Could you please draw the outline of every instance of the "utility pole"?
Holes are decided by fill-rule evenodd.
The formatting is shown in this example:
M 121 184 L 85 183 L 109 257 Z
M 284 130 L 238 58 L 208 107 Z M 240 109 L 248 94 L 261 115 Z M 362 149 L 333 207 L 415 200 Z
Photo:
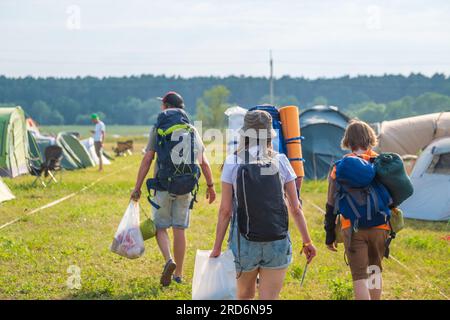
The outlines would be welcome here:
M 273 105 L 274 105 L 274 87 L 273 70 L 273 63 L 272 52 L 270 49 L 270 77 L 269 81 L 270 89 L 269 93 L 270 97 L 270 104 Z

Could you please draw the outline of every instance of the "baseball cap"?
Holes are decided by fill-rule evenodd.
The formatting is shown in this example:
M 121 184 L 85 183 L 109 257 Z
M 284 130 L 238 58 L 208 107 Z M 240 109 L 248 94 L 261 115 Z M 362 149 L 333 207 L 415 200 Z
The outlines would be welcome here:
M 92 120 L 96 120 L 100 118 L 99 117 L 96 113 L 92 113 L 94 114 L 91 114 L 91 118 Z
M 164 97 L 158 97 L 157 99 L 162 101 L 165 104 L 175 108 L 183 108 L 185 107 L 183 97 L 182 99 L 181 95 L 173 91 L 172 91 L 165 93 Z

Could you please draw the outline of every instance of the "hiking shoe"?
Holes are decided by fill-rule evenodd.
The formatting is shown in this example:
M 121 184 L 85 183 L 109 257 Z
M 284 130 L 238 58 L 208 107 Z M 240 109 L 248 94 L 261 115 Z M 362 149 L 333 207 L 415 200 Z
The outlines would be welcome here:
M 171 259 L 165 264 L 161 277 L 160 282 L 162 286 L 169 286 L 171 282 L 173 272 L 174 272 L 176 268 L 176 264 L 174 263 L 172 259 Z
M 180 276 L 176 277 L 178 276 L 173 276 L 173 281 L 177 282 L 175 283 L 181 284 L 182 282 L 182 278 Z

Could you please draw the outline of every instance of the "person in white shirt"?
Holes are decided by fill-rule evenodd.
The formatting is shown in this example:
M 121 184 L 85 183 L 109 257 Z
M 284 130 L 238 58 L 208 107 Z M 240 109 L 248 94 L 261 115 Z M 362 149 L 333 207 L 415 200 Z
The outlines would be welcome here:
M 271 140 L 274 136 L 272 125 L 272 118 L 269 113 L 259 110 L 247 112 L 244 118 L 244 124 L 240 132 L 241 138 L 236 152 L 227 157 L 223 166 L 221 179 L 222 183 L 222 194 L 218 217 L 215 242 L 210 257 L 215 258 L 221 255 L 222 246 L 228 227 L 230 227 L 228 246 L 235 258 L 236 271 L 238 275 L 237 284 L 237 299 L 248 300 L 255 298 L 257 280 L 259 276 L 259 298 L 263 300 L 278 299 L 288 267 L 292 261 L 293 250 L 288 229 L 288 205 L 293 220 L 302 237 L 303 245 L 299 252 L 304 252 L 309 264 L 316 255 L 316 249 L 309 234 L 301 203 L 298 198 L 295 182 L 296 175 L 288 159 L 284 154 L 276 153 L 273 149 Z M 259 170 L 268 170 L 257 175 L 254 170 L 250 173 L 250 163 L 255 164 L 260 163 Z M 274 238 L 271 227 L 277 227 L 278 232 L 280 224 L 284 234 L 278 233 Z M 287 218 L 284 226 L 279 220 L 271 220 L 275 216 Z M 269 194 L 274 195 L 270 201 L 277 200 L 269 205 L 265 203 Z M 258 233 L 259 240 L 249 238 L 249 233 Z M 259 223 L 250 220 L 258 214 Z M 268 175 L 276 177 L 272 179 L 260 179 Z M 245 172 L 252 176 L 244 181 Z M 269 185 L 260 184 L 264 181 L 270 181 Z M 261 182 L 257 187 L 252 180 Z M 244 187 L 243 191 L 238 185 L 239 181 Z M 242 212 L 239 208 L 245 208 Z M 245 212 L 247 216 L 241 216 Z
M 104 141 L 105 141 L 106 128 L 104 123 L 102 122 L 97 114 L 92 114 L 91 116 L 91 120 L 95 125 L 95 130 L 91 131 L 94 135 L 94 142 L 95 150 L 96 154 L 99 159 L 99 171 L 103 171 L 103 162 L 102 157 Z

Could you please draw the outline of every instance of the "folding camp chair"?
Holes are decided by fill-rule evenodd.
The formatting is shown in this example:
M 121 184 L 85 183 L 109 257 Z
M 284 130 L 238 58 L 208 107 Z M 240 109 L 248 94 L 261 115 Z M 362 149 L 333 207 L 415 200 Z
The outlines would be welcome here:
M 31 165 L 31 174 L 37 177 L 32 184 L 32 186 L 36 185 L 37 181 L 40 181 L 43 186 L 45 187 L 52 182 L 57 183 L 58 181 L 56 178 L 54 173 L 60 171 L 60 176 L 62 179 L 62 171 L 61 162 L 63 154 L 63 151 L 61 147 L 54 145 L 46 147 L 44 152 L 44 156 L 45 160 L 40 166 Z
M 126 141 L 118 141 L 117 143 L 117 147 L 115 148 L 113 148 L 113 150 L 117 156 L 131 155 L 133 150 L 134 150 L 133 144 L 133 140 L 128 140 Z

